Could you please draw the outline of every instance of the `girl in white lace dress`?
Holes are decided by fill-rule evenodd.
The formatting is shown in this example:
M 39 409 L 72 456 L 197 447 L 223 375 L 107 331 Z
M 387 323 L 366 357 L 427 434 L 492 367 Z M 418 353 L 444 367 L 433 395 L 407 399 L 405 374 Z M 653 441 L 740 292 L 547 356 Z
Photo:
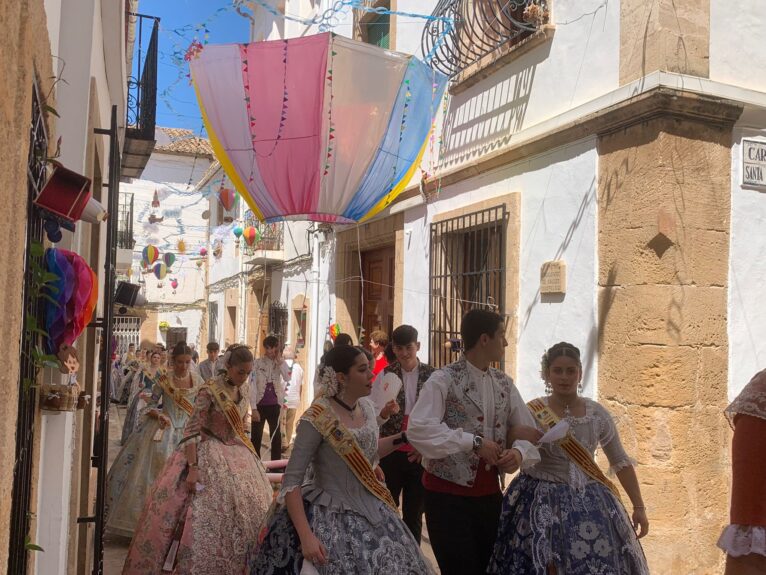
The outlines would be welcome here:
M 579 396 L 578 389 L 582 374 L 579 349 L 563 342 L 553 346 L 543 357 L 542 372 L 550 395 L 528 403 L 542 431 L 563 419 L 569 423 L 569 437 L 559 442 L 543 444 L 540 450 L 541 462 L 523 471 L 510 485 L 505 495 L 498 534 L 488 572 L 506 575 L 648 575 L 649 571 L 638 539 L 647 533 L 648 521 L 632 461 L 624 451 L 613 421 L 607 410 L 596 402 Z M 632 519 L 627 513 L 613 484 L 600 471 L 593 460 L 593 454 L 600 445 L 630 499 L 633 507 Z

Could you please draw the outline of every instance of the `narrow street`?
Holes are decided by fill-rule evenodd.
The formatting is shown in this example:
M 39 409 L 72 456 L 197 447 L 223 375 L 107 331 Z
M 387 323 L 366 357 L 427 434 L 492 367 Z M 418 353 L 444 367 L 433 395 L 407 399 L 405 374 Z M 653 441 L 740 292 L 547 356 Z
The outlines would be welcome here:
M 127 552 L 130 540 L 126 538 L 107 534 L 104 540 L 104 575 L 120 575 Z M 120 450 L 119 439 L 121 435 L 123 419 L 127 407 L 112 404 L 110 412 L 109 449 L 109 466 L 113 462 Z M 430 545 L 426 528 L 424 523 L 423 540 L 421 546 L 422 551 L 437 573 L 436 561 Z M 263 447 L 263 453 L 268 452 L 268 445 L 264 440 Z

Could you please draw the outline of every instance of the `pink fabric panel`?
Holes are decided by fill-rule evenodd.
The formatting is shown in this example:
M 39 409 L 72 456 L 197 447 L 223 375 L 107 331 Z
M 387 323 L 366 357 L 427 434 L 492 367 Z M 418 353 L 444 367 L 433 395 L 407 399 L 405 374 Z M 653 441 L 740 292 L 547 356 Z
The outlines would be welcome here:
M 304 214 L 316 211 L 318 206 L 321 175 L 323 128 L 323 114 L 327 57 L 330 37 L 328 33 L 298 39 L 252 43 L 246 47 L 248 65 L 245 82 L 248 92 L 252 120 L 251 130 L 259 173 L 279 212 L 264 214 L 267 218 L 286 214 Z

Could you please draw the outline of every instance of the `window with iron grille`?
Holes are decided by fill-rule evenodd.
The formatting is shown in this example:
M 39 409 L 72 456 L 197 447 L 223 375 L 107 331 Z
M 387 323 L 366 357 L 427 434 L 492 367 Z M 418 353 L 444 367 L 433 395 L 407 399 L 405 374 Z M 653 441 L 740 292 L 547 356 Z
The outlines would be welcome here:
M 37 87 L 33 89 L 27 180 L 27 210 L 24 283 L 22 298 L 22 322 L 18 410 L 17 415 L 15 460 L 13 468 L 13 484 L 8 565 L 8 573 L 23 575 L 27 573 L 27 559 L 26 540 L 29 535 L 34 443 L 34 433 L 36 409 L 36 388 L 30 384 L 36 381 L 37 370 L 32 360 L 32 352 L 37 347 L 38 335 L 25 330 L 28 318 L 40 317 L 40 306 L 31 289 L 31 269 L 34 257 L 31 250 L 33 243 L 43 243 L 43 219 L 32 202 L 46 181 L 46 161 L 48 149 L 48 141 L 42 109 Z
M 256 230 L 256 236 L 252 245 L 248 245 L 245 237 L 240 240 L 246 255 L 251 256 L 257 255 L 261 250 L 272 251 L 283 250 L 284 230 L 285 222 L 274 222 L 268 223 L 259 221 L 251 210 L 247 210 L 244 216 L 245 228 L 252 227 Z
M 208 307 L 208 312 L 209 316 L 208 323 L 208 342 L 216 342 L 222 344 L 217 339 L 219 335 L 218 330 L 218 306 L 217 302 L 209 302 Z
M 116 340 L 116 350 L 119 356 L 128 352 L 128 346 L 133 343 L 137 351 L 140 346 L 140 334 L 141 318 L 129 316 L 119 316 L 113 318 L 113 336 Z
M 124 249 L 132 250 L 135 244 L 133 233 L 133 216 L 134 194 L 126 192 L 120 192 L 119 197 L 118 218 L 117 241 L 117 248 Z
M 473 308 L 481 308 L 499 312 L 504 309 L 506 224 L 508 216 L 505 204 L 430 224 L 430 293 L 429 362 L 436 367 L 441 367 L 457 359 L 455 342 L 460 339 L 460 323 L 463 315 Z
M 188 346 L 187 337 L 187 328 L 183 327 L 172 327 L 168 329 L 166 336 L 166 345 L 169 350 L 171 350 L 180 342 L 185 342 Z
M 269 311 L 269 333 L 278 337 L 281 345 L 284 345 L 288 337 L 287 331 L 288 325 L 288 310 L 286 305 L 278 301 L 275 301 L 270 304 Z

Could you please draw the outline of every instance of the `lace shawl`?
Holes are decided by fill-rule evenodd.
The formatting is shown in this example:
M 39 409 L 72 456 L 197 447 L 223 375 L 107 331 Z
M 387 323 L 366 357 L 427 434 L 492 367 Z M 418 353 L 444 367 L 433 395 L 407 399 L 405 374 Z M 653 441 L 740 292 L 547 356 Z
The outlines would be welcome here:
M 726 408 L 725 413 L 732 427 L 735 415 L 740 414 L 753 416 L 762 419 L 766 420 L 766 369 L 765 369 L 756 374 L 729 406 Z

